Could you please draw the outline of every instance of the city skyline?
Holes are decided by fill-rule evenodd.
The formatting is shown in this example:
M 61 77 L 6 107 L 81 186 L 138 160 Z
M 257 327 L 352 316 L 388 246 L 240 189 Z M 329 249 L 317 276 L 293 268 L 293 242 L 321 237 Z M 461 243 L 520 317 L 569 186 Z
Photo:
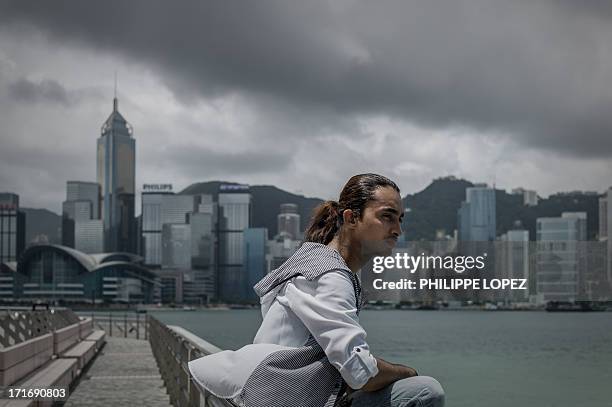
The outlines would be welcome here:
M 39 3 L 5 2 L 0 6 L 0 117 L 5 127 L 0 134 L 0 189 L 20 194 L 23 207 L 47 208 L 59 214 L 66 180 L 95 181 L 95 141 L 112 99 L 115 70 L 119 73 L 118 97 L 137 134 L 136 197 L 144 183 L 172 182 L 178 191 L 196 181 L 219 180 L 252 184 L 272 184 L 290 192 L 327 199 L 334 198 L 350 175 L 368 171 L 383 173 L 397 181 L 404 195 L 422 190 L 434 178 L 451 175 L 504 188 L 523 187 L 544 196 L 560 191 L 593 190 L 601 193 L 612 184 L 611 92 L 600 84 L 612 79 L 609 71 L 612 30 L 605 23 L 610 13 L 601 13 L 597 6 L 553 4 L 507 6 L 499 2 L 482 11 L 475 0 L 448 5 L 458 13 L 445 12 L 437 5 L 391 5 L 374 10 L 358 4 L 271 7 L 266 1 L 228 14 L 225 6 L 186 2 L 169 10 L 144 6 L 136 2 L 103 6 L 122 11 L 113 15 L 118 27 L 108 24 L 101 4 L 84 7 L 75 2 L 55 10 Z M 387 31 L 378 23 L 379 37 L 360 23 L 368 20 L 405 18 L 409 25 L 392 24 L 398 31 Z M 161 29 L 154 23 L 169 12 L 201 22 Z M 317 31 L 296 22 L 300 13 L 316 16 Z M 211 24 L 211 13 L 227 24 Z M 500 14 L 508 23 L 496 28 Z M 184 31 L 182 26 L 198 27 L 193 33 Z M 243 18 L 242 12 L 258 16 L 252 20 Z M 580 15 L 567 26 L 568 16 Z M 146 42 L 133 32 L 142 32 Z M 269 31 L 257 31 L 264 24 Z

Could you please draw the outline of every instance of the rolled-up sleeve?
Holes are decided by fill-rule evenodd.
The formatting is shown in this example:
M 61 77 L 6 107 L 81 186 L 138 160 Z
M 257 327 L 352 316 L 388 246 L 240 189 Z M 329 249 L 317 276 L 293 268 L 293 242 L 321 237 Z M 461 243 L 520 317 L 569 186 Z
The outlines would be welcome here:
M 351 388 L 358 389 L 364 386 L 370 378 L 374 377 L 378 372 L 376 359 L 370 354 L 369 347 L 366 341 L 367 334 L 358 321 L 354 289 L 350 278 L 342 271 L 332 271 L 323 275 L 314 281 L 309 281 L 302 277 L 297 277 L 286 286 L 285 295 L 292 310 L 315 338 L 326 354 L 330 363 L 337 368 L 343 378 Z

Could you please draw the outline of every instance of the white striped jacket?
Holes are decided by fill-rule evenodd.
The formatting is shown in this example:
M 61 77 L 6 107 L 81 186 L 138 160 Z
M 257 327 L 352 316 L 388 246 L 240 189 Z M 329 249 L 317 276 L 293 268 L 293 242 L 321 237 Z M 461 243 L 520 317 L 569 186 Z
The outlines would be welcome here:
M 282 265 L 262 279 L 254 288 L 261 299 L 264 319 L 252 345 L 248 345 L 236 351 L 225 351 L 190 362 L 189 367 L 196 382 L 217 396 L 230 399 L 245 407 L 314 407 L 333 406 L 346 387 L 359 388 L 378 372 L 375 359 L 369 352 L 365 332 L 358 322 L 358 314 L 361 307 L 361 289 L 359 279 L 351 271 L 337 251 L 322 244 L 306 242 Z

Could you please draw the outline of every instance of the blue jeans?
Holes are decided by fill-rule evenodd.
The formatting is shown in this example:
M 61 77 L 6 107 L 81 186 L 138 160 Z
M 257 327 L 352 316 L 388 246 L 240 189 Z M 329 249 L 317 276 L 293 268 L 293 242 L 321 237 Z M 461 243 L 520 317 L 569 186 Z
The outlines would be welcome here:
M 357 391 L 351 394 L 349 398 L 352 402 L 351 407 L 444 407 L 444 391 L 440 384 L 436 379 L 426 376 L 416 376 L 400 380 L 380 390 L 372 392 Z

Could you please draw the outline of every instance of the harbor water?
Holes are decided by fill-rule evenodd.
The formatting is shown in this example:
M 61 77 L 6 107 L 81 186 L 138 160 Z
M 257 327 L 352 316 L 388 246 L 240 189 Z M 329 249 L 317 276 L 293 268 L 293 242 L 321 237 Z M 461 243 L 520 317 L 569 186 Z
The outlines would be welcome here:
M 368 333 L 368 342 L 374 355 L 395 363 L 403 363 L 417 368 L 420 374 L 436 377 L 442 384 L 447 394 L 447 405 L 451 407 L 511 407 L 522 406 L 545 407 L 608 407 L 612 405 L 612 312 L 578 313 L 450 311 L 403 311 L 395 310 L 375 311 L 365 310 L 359 320 Z M 164 323 L 182 326 L 223 349 L 236 349 L 251 342 L 261 322 L 260 310 L 206 310 L 151 313 Z

